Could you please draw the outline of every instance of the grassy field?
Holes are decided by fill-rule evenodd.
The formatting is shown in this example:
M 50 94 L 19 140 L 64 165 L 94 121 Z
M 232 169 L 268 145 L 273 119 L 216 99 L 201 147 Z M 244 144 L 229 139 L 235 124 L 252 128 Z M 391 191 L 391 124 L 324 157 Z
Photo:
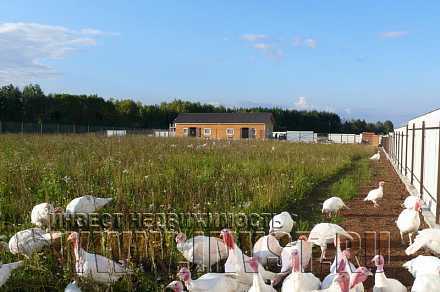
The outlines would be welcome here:
M 273 141 L 261 142 L 219 142 L 203 145 L 204 141 L 185 139 L 162 139 L 137 136 L 120 138 L 107 138 L 91 136 L 36 136 L 0 135 L 0 233 L 6 240 L 17 231 L 30 227 L 30 211 L 35 204 L 45 202 L 64 207 L 72 198 L 87 194 L 115 198 L 114 202 L 106 208 L 106 212 L 128 213 L 133 212 L 210 212 L 253 213 L 289 211 L 298 213 L 299 228 L 307 228 L 318 220 L 320 211 L 319 200 L 330 194 L 348 199 L 356 194 L 359 182 L 369 176 L 369 166 L 367 158 L 375 150 L 371 147 L 358 145 L 324 145 L 294 144 Z M 17 271 L 5 287 L 11 290 L 18 287 L 60 290 L 73 278 L 72 265 L 69 259 L 61 263 L 51 254 L 46 252 L 35 255 L 26 261 L 26 267 Z M 169 279 L 164 270 L 174 273 L 175 262 L 179 259 L 171 237 L 166 237 L 159 248 L 150 244 L 140 260 L 132 263 L 138 268 L 142 263 L 143 269 L 137 269 L 135 276 L 123 280 L 115 286 L 115 290 L 137 289 L 148 292 Z M 19 258 L 3 252 L 0 257 L 3 262 L 13 261 Z M 190 227 L 179 226 L 184 232 L 191 233 Z M 108 245 L 102 237 L 98 243 Z M 325 188 L 319 187 L 327 183 Z M 66 252 L 67 259 L 71 256 Z

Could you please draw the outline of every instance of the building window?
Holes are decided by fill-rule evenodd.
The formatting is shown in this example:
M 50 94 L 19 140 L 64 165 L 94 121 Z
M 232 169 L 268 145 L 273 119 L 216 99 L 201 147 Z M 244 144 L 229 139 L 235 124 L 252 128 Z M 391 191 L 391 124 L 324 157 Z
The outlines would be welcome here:
M 234 129 L 233 128 L 230 128 L 226 129 L 226 132 L 227 136 L 233 136 L 234 134 Z
M 256 137 L 256 128 L 252 128 L 251 127 L 250 132 L 249 138 L 255 139 Z
M 204 136 L 211 136 L 211 128 L 204 128 Z
M 188 136 L 188 128 L 184 128 L 183 131 L 184 136 Z

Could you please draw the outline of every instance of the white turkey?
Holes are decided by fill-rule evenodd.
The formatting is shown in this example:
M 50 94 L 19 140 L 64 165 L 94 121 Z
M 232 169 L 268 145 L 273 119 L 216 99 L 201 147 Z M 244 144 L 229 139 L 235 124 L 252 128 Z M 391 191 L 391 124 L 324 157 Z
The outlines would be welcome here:
M 179 233 L 175 239 L 177 245 L 177 249 L 180 251 L 187 261 L 205 267 L 209 267 L 228 257 L 228 251 L 225 244 L 220 238 L 203 236 L 201 235 L 188 239 L 184 233 Z
M 415 238 L 414 242 L 405 250 L 406 255 L 411 255 L 415 253 L 422 248 L 428 249 L 435 254 L 440 254 L 440 229 L 429 228 L 419 231 Z
M 236 244 L 233 236 L 230 230 L 225 229 L 221 231 L 221 235 L 228 250 L 228 257 L 224 266 L 225 268 L 225 273 L 237 273 L 241 277 L 247 279 L 247 284 L 251 285 L 253 281 L 252 273 L 250 273 L 252 270 L 249 264 L 250 258 L 242 252 L 240 248 Z M 271 280 L 277 275 L 273 273 L 265 270 L 261 264 L 258 264 L 258 271 L 261 275 L 265 281 L 267 280 Z
M 387 278 L 384 271 L 384 267 L 385 261 L 383 255 L 376 255 L 372 260 L 376 267 L 375 277 L 374 284 L 373 292 L 407 292 L 406 287 L 402 283 L 395 279 Z
M 319 223 L 313 227 L 308 237 L 308 241 L 316 245 L 320 246 L 321 250 L 321 254 L 320 261 L 325 260 L 326 256 L 327 245 L 333 243 L 337 236 L 342 236 L 348 239 L 353 240 L 352 236 L 341 227 L 338 225 L 330 223 Z
M 367 280 L 369 276 L 373 276 L 372 272 L 368 269 L 365 267 L 358 267 L 354 272 L 354 273 L 350 275 L 350 291 L 357 292 L 363 292 L 364 290 L 363 282 Z
M 95 197 L 90 195 L 87 195 L 73 199 L 71 202 L 70 201 L 66 207 L 65 213 L 69 214 L 82 213 L 92 213 L 102 208 L 113 200 L 112 198 L 105 198 Z
M 255 258 L 251 258 L 248 262 L 253 273 L 253 280 L 252 285 L 248 292 L 276 292 L 276 290 L 271 286 L 266 284 L 264 280 L 260 274 L 258 270 L 259 261 Z
M 317 291 L 324 292 L 351 292 L 350 285 L 350 277 L 348 273 L 346 272 L 342 272 L 337 274 L 336 275 L 334 281 L 330 287 L 319 290 L 314 290 L 311 292 L 319 292 Z
M 89 278 L 96 282 L 104 284 L 111 284 L 119 280 L 123 276 L 129 274 L 130 272 L 126 267 L 110 259 L 100 255 L 96 254 L 89 253 L 80 247 L 79 240 L 79 235 L 77 232 L 73 232 L 69 235 L 68 239 L 72 244 L 75 257 L 75 270 L 76 274 L 80 277 Z
M 440 269 L 440 259 L 436 257 L 432 256 L 417 256 L 417 257 L 403 264 L 404 269 L 405 268 L 416 278 L 421 275 L 426 274 L 432 274 L 438 276 L 438 272 Z
M 420 205 L 422 205 L 422 201 L 421 200 L 418 196 L 410 195 L 405 199 L 403 204 L 401 205 L 406 209 L 415 209 L 417 201 Z
M 324 289 L 331 287 L 333 283 L 338 272 L 344 272 L 348 273 L 351 279 L 353 278 L 357 269 L 349 260 L 351 257 L 351 249 L 346 249 L 342 252 L 340 248 L 339 241 L 337 241 L 336 246 L 337 246 L 337 250 L 335 258 L 330 268 L 330 274 L 327 275 L 322 282 L 321 288 Z M 363 291 L 363 284 L 361 283 L 356 287 L 355 291 Z
M 347 248 L 343 251 L 341 250 L 340 243 L 340 238 L 336 238 L 334 242 L 334 243 L 336 247 L 336 252 L 334 260 L 331 266 L 330 267 L 330 273 L 335 274 L 337 271 L 337 263 L 341 260 L 345 261 L 346 266 L 345 264 L 346 267 L 344 271 L 348 272 L 351 275 L 356 269 L 356 268 L 352 262 L 350 262 L 352 256 L 351 249 Z
M 323 214 L 327 214 L 331 217 L 332 214 L 338 214 L 339 212 L 342 208 L 346 208 L 349 209 L 345 204 L 341 198 L 334 196 L 336 197 L 332 197 L 324 201 L 322 211 Z
M 259 238 L 253 247 L 253 256 L 257 258 L 260 263 L 264 266 L 266 266 L 271 263 L 278 263 L 280 257 L 283 250 L 279 242 L 275 236 L 271 235 L 266 235 Z M 227 258 L 227 252 L 226 255 Z
M 278 238 L 290 233 L 292 230 L 295 223 L 291 216 L 288 212 L 283 212 L 279 214 L 278 214 L 273 217 L 269 223 L 269 233 L 274 235 Z
M 35 252 L 41 251 L 44 247 L 48 246 L 61 237 L 61 233 L 59 232 L 47 233 L 43 230 L 39 228 L 32 228 L 17 232 L 15 235 L 10 238 L 8 246 L 9 250 L 12 254 L 22 254 L 29 257 Z
M 380 159 L 380 152 L 378 149 L 378 152 L 371 156 L 370 159 L 371 160 L 375 161 L 379 161 Z
M 440 280 L 439 271 L 437 271 L 437 275 L 431 274 L 423 274 L 415 278 L 415 280 L 411 289 L 411 292 L 429 292 L 440 291 Z
M 40 203 L 33 207 L 32 211 L 31 212 L 31 223 L 35 225 L 40 228 L 50 227 L 49 226 L 51 222 L 51 218 L 52 214 L 60 212 L 62 212 L 62 208 L 54 208 L 52 204 L 48 203 Z
M 348 275 L 349 279 L 349 287 L 350 288 L 345 291 L 356 292 L 364 292 L 365 290 L 363 283 L 367 280 L 369 276 L 372 276 L 372 273 L 365 267 L 360 267 L 350 274 L 349 272 L 343 272 L 343 273 Z M 340 272 L 338 274 L 334 275 L 334 278 L 329 287 L 322 285 L 321 289 L 331 289 L 329 290 L 321 290 L 324 291 L 340 291 L 338 286 L 339 285 L 335 285 L 335 282 Z M 337 289 L 335 290 L 332 289 Z
M 166 288 L 166 289 L 170 289 L 174 292 L 183 292 L 184 290 L 183 284 L 179 281 L 173 281 L 167 285 Z
M 17 261 L 19 262 L 15 262 L 6 264 L 0 264 L 0 287 L 4 285 L 7 282 L 11 275 L 14 270 L 22 266 L 23 266 L 23 261 Z
M 400 214 L 396 222 L 396 224 L 400 232 L 402 242 L 404 242 L 403 236 L 404 234 L 408 234 L 410 245 L 412 244 L 412 235 L 417 232 L 420 226 L 420 218 L 419 214 L 420 210 L 421 207 L 419 202 L 416 202 L 416 204 L 415 209 L 404 209 Z
M 74 282 L 69 283 L 66 287 L 64 291 L 65 292 L 81 292 L 81 290 L 76 282 L 77 281 L 72 281 Z
M 284 292 L 297 292 L 310 291 L 315 290 L 320 288 L 321 282 L 318 278 L 311 273 L 306 273 L 302 272 L 301 263 L 300 265 L 301 259 L 300 254 L 297 249 L 293 249 L 291 254 L 292 264 L 291 262 L 292 270 L 290 275 L 284 280 L 281 291 Z
M 312 256 L 312 252 L 313 244 L 307 241 L 307 237 L 303 235 L 300 235 L 297 241 L 287 244 L 283 249 L 281 255 L 281 262 L 282 264 L 281 273 L 290 272 L 292 268 L 292 252 L 294 249 L 298 251 L 300 255 L 300 264 L 302 268 L 302 271 L 304 271 L 310 263 Z
M 383 187 L 385 183 L 382 181 L 380 182 L 379 183 L 379 187 L 370 191 L 364 201 L 369 201 L 373 202 L 374 206 L 375 207 L 379 207 L 379 205 L 377 202 L 377 201 L 382 199 L 383 197 Z
M 208 273 L 203 275 L 195 280 L 191 280 L 191 274 L 188 268 L 184 267 L 180 269 L 178 274 L 179 278 L 183 281 L 188 291 L 197 292 L 205 291 L 220 292 L 228 292 L 245 291 L 240 286 L 240 280 L 238 275 L 234 273 Z

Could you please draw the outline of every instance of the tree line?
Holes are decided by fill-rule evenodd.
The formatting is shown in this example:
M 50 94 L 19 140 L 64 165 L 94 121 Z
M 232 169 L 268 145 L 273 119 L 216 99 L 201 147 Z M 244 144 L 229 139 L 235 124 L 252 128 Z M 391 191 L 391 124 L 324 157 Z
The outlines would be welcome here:
M 393 130 L 393 125 L 391 121 L 373 123 L 358 119 L 348 120 L 342 120 L 338 114 L 324 111 L 301 111 L 289 109 L 260 107 L 246 108 L 231 108 L 181 100 L 177 99 L 171 102 L 163 102 L 159 104 L 148 105 L 128 99 L 119 100 L 111 98 L 105 99 L 96 95 L 45 94 L 38 84 L 30 84 L 21 88 L 11 84 L 0 87 L 0 121 L 39 123 L 76 124 L 80 125 L 126 127 L 135 128 L 167 128 L 177 115 L 184 112 L 200 113 L 243 112 L 273 112 L 276 130 L 310 130 L 323 133 L 331 132 L 346 133 L 357 133 L 366 132 L 387 133 Z

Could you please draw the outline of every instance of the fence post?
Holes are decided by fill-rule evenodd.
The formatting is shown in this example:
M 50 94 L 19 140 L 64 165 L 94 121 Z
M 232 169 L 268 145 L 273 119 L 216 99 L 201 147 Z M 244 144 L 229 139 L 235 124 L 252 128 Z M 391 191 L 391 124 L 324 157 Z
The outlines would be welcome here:
M 412 148 L 411 165 L 411 184 L 413 184 L 414 180 L 414 157 L 415 137 L 415 123 L 413 123 L 412 132 Z
M 394 158 L 394 134 L 395 134 L 393 131 L 393 136 L 390 138 L 392 138 L 391 141 L 391 156 L 393 160 Z
M 405 176 L 407 176 L 407 168 L 408 152 L 408 133 L 409 135 L 408 123 L 406 126 L 406 142 L 405 149 L 406 147 L 405 154 Z
M 24 123 L 22 119 L 21 124 L 21 133 L 23 136 L 24 130 Z
M 391 157 L 394 161 L 394 135 L 397 134 L 393 132 L 393 136 L 390 138 L 392 138 L 391 141 Z
M 402 131 L 401 138 L 401 149 L 400 153 L 401 153 L 400 157 L 401 155 L 400 160 L 400 171 L 402 175 L 403 173 L 403 150 L 404 138 L 404 134 Z
M 397 138 L 397 169 L 401 168 L 400 167 L 400 159 L 401 155 L 400 150 L 400 139 L 401 135 L 399 131 L 398 133 Z
M 4 132 L 3 131 L 2 125 L 2 121 L 0 119 L 0 133 Z
M 40 135 L 44 134 L 43 133 L 43 124 L 41 120 L 40 125 Z
M 436 223 L 439 224 L 440 222 L 440 201 L 439 203 L 440 197 L 440 122 L 439 124 L 439 129 L 438 133 L 439 137 L 438 142 L 438 156 L 437 175 L 437 189 L 436 208 Z
M 425 136 L 425 121 L 423 121 L 422 124 L 422 139 L 421 158 L 420 183 L 420 193 L 422 196 L 423 192 L 424 176 L 424 154 Z

